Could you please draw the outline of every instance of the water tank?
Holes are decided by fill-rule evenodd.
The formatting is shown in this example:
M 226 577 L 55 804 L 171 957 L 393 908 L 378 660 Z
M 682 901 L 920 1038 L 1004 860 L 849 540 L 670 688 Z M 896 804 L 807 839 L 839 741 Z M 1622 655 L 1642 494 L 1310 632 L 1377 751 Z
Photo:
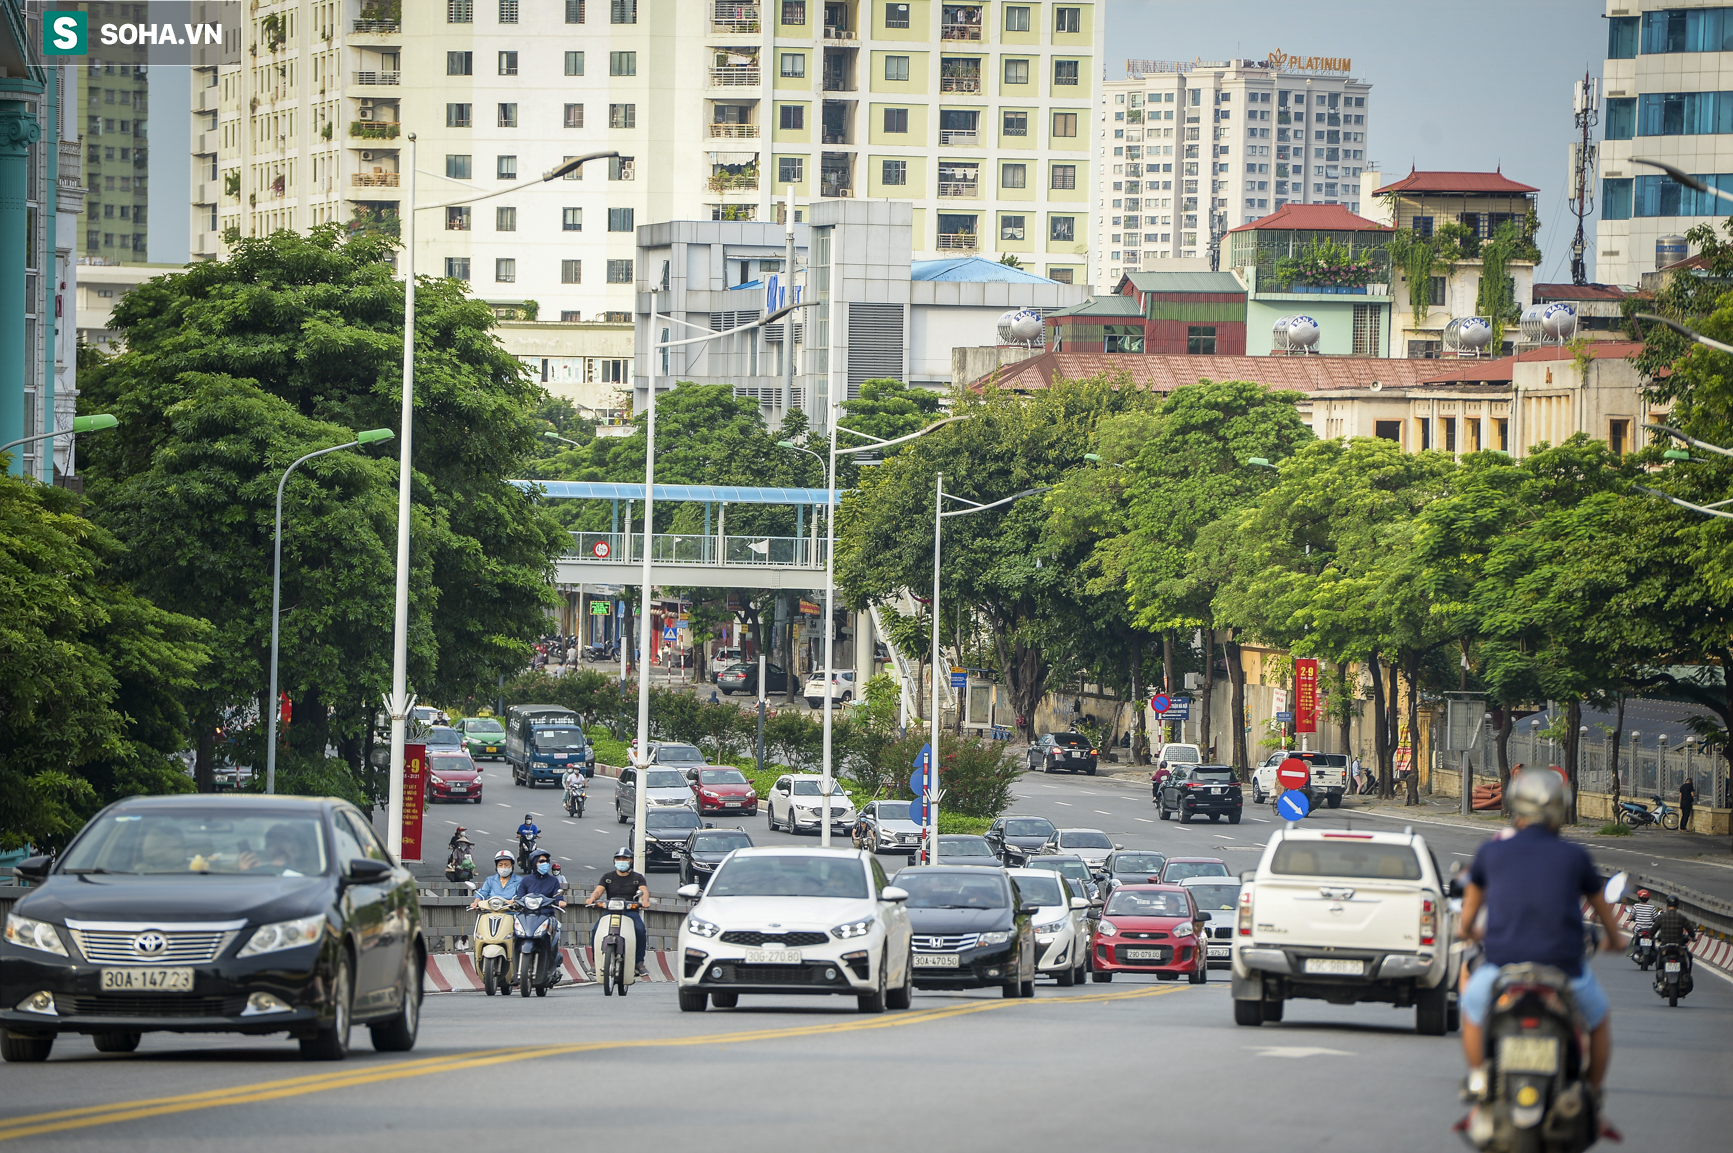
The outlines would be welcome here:
M 1006 344 L 1027 344 L 1040 341 L 1044 328 L 1041 314 L 1038 309 L 1025 308 L 1005 312 L 998 320 L 998 331 L 1000 342 Z
M 1537 343 L 1563 343 L 1573 335 L 1576 325 L 1576 313 L 1570 305 L 1560 302 L 1532 305 L 1523 310 L 1521 321 L 1522 332 L 1526 341 Z
M 1273 346 L 1275 350 L 1304 352 L 1312 349 L 1317 343 L 1321 334 L 1321 328 L 1317 320 L 1306 314 L 1279 316 L 1272 328 Z
M 1689 245 L 1684 235 L 1664 235 L 1657 238 L 1655 247 L 1656 269 L 1661 270 L 1683 261 L 1689 256 Z
M 1486 349 L 1492 338 L 1492 327 L 1486 319 L 1478 316 L 1452 319 L 1446 326 L 1443 336 L 1443 344 L 1446 351 L 1476 355 Z

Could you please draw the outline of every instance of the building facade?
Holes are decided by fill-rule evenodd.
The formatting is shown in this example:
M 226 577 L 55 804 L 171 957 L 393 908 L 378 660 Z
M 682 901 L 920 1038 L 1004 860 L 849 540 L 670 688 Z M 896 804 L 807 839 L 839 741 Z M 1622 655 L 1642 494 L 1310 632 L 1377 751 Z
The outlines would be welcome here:
M 830 200 L 894 198 L 912 203 L 915 252 L 1009 254 L 1051 279 L 1088 282 L 1093 179 L 1088 128 L 1104 34 L 1105 4 L 886 3 L 882 0 L 661 0 L 653 5 L 631 0 L 261 0 L 249 14 L 241 65 L 205 67 L 193 81 L 194 254 L 215 258 L 227 250 L 223 239 L 337 221 L 399 230 L 410 132 L 419 153 L 418 202 L 432 206 L 513 186 L 513 195 L 419 213 L 415 227 L 417 271 L 466 279 L 481 297 L 508 307 L 532 301 L 541 320 L 628 322 L 634 310 L 636 226 L 657 220 L 773 220 L 777 199 L 792 185 L 800 208 Z M 567 158 L 611 149 L 621 154 L 549 183 L 535 179 Z
M 1248 285 L 1247 354 L 1260 356 L 1288 349 L 1276 329 L 1286 330 L 1288 318 L 1299 315 L 1317 322 L 1317 340 L 1307 351 L 1327 355 L 1390 356 L 1390 270 L 1387 244 L 1392 228 L 1352 213 L 1346 206 L 1289 204 L 1269 215 L 1229 230 L 1222 264 Z
M 88 189 L 78 240 L 80 253 L 87 263 L 126 265 L 147 262 L 148 208 L 148 70 L 143 46 L 97 46 L 91 58 L 72 58 L 82 123 L 79 127 L 84 147 L 83 163 Z
M 1688 0 L 1607 0 L 1604 14 L 1609 38 L 1602 83 L 1599 220 L 1596 225 L 1595 278 L 1602 283 L 1635 286 L 1645 274 L 1677 259 L 1676 254 L 1658 262 L 1657 248 L 1683 247 L 1685 233 L 1699 225 L 1717 226 L 1727 216 L 1726 204 L 1715 197 L 1680 186 L 1656 169 L 1633 165 L 1632 157 L 1652 158 L 1678 166 L 1710 186 L 1733 192 L 1733 8 Z
M 1097 286 L 1110 293 L 1124 272 L 1137 271 L 1157 260 L 1210 258 L 1227 228 L 1251 222 L 1288 204 L 1340 204 L 1359 212 L 1359 174 L 1366 165 L 1370 83 L 1350 77 L 1346 60 L 1325 62 L 1342 68 L 1301 70 L 1273 58 L 1265 61 L 1178 62 L 1130 61 L 1137 73 L 1127 80 L 1105 82 L 1098 112 Z

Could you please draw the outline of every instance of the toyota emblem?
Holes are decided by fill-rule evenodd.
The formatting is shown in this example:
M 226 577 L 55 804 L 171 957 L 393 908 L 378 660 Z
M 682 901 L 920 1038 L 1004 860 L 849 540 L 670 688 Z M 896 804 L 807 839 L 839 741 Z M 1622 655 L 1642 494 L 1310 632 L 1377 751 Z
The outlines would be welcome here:
M 164 934 L 157 931 L 147 931 L 138 935 L 133 942 L 133 950 L 141 956 L 152 957 L 159 955 L 166 949 L 168 942 Z

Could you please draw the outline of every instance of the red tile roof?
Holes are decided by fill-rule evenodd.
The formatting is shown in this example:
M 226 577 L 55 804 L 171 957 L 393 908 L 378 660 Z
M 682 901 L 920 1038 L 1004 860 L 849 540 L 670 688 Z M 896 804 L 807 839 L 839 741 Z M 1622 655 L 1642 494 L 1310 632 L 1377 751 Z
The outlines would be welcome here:
M 1047 387 L 1056 378 L 1079 379 L 1124 371 L 1135 386 L 1165 393 L 1201 380 L 1248 380 L 1276 389 L 1313 393 L 1368 388 L 1376 381 L 1386 388 L 1413 387 L 1438 369 L 1438 361 L 1360 357 L 1314 356 L 1147 355 L 1048 350 L 1040 355 L 1003 368 L 970 384 L 978 388 L 992 381 L 1007 389 L 1030 390 Z
M 1472 382 L 1507 382 L 1513 379 L 1513 369 L 1516 362 L 1541 362 L 1574 360 L 1575 352 L 1563 346 L 1552 345 L 1526 350 L 1513 356 L 1493 359 L 1439 360 L 1420 362 L 1433 366 L 1433 371 L 1423 377 L 1422 383 L 1437 384 Z M 1591 341 L 1584 346 L 1589 355 L 1597 359 L 1621 359 L 1642 351 L 1642 342 L 1618 341 Z
M 1641 295 L 1614 285 L 1596 284 L 1577 285 L 1573 284 L 1537 284 L 1533 285 L 1533 297 L 1536 302 L 1565 301 L 1574 300 L 1620 302 L 1629 295 Z
M 1378 189 L 1374 194 L 1380 196 L 1394 192 L 1417 193 L 1433 192 L 1442 193 L 1461 193 L 1485 195 L 1534 193 L 1539 189 L 1506 178 L 1499 172 L 1422 171 L 1412 170 L 1408 176 Z
M 1382 225 L 1353 213 L 1341 204 L 1301 204 L 1289 203 L 1276 211 L 1255 221 L 1233 228 L 1229 232 L 1256 230 L 1308 230 L 1365 231 L 1393 231 L 1392 226 Z

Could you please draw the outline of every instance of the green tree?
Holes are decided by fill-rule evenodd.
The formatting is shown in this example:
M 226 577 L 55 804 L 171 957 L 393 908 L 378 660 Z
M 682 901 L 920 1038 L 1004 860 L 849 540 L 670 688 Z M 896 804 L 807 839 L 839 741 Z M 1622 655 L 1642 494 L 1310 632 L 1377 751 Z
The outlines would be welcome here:
M 56 850 L 103 805 L 127 795 L 184 792 L 192 786 L 175 754 L 187 746 L 191 725 L 179 698 L 208 660 L 207 628 L 195 619 L 162 610 L 111 577 L 121 547 L 112 536 L 80 515 L 81 501 L 74 493 L 0 475 L 0 644 L 0 847 Z
M 917 431 L 939 415 L 941 397 L 937 392 L 917 386 L 911 387 L 895 380 L 876 378 L 861 383 L 858 397 L 843 402 L 847 415 L 840 424 L 842 428 L 855 429 L 882 440 L 893 439 Z M 860 444 L 865 441 L 843 439 L 843 443 Z

